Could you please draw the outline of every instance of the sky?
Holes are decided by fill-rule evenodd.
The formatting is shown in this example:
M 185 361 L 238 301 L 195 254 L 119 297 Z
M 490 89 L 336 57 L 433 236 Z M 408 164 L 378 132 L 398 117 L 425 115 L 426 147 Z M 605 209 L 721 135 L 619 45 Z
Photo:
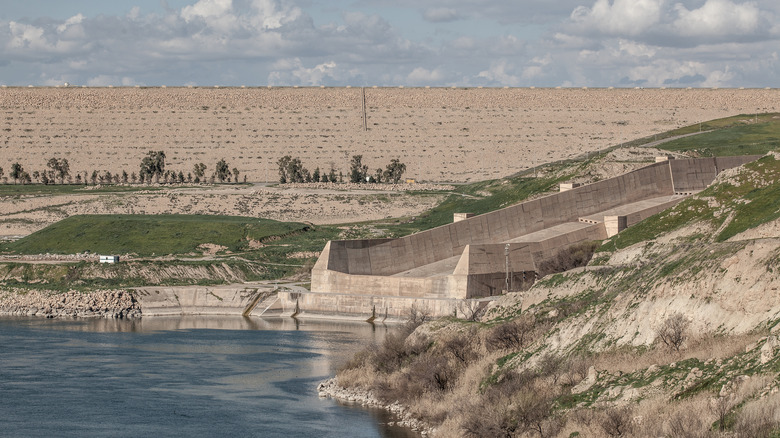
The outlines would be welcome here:
M 307 86 L 610 87 L 780 87 L 780 3 L 776 0 L 503 0 L 23 0 L 0 0 L 0 84 L 12 86 L 51 86 L 63 84 L 97 86 Z

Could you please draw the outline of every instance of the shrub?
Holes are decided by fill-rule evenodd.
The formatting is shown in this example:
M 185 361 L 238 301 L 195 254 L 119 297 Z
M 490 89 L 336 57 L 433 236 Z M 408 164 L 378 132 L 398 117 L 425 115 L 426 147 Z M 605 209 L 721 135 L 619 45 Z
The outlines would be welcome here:
M 687 338 L 687 328 L 690 322 L 688 320 L 683 314 L 676 312 L 666 319 L 657 330 L 656 333 L 660 340 L 671 350 L 678 352 Z
M 541 276 L 566 271 L 578 267 L 585 266 L 591 259 L 600 242 L 596 241 L 588 241 L 575 244 L 558 251 L 555 256 L 540 263 L 538 268 Z
M 478 337 L 476 335 L 475 330 L 470 330 L 467 334 L 461 333 L 457 333 L 444 340 L 442 344 L 442 349 L 463 365 L 467 365 L 475 360 L 479 357 L 478 353 L 475 348 L 479 345 Z
M 632 431 L 632 412 L 629 406 L 625 406 L 623 407 L 613 407 L 606 410 L 602 415 L 599 424 L 604 432 L 606 434 L 611 437 L 618 437 L 625 436 Z
M 488 333 L 485 340 L 486 346 L 490 351 L 503 350 L 520 350 L 530 343 L 535 322 L 532 316 L 521 316 L 520 318 L 497 326 L 491 329 Z

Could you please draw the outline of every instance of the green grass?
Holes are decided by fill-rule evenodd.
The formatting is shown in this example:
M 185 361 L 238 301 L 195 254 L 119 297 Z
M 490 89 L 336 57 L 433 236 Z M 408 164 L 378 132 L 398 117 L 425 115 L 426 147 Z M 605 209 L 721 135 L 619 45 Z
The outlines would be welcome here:
M 138 191 L 158 191 L 166 189 L 166 187 L 160 186 L 132 185 L 134 186 L 110 185 L 105 185 L 98 188 L 91 188 L 94 186 L 88 186 L 91 189 L 85 189 L 86 185 L 68 184 L 63 185 L 57 184 L 48 185 L 38 184 L 0 184 L 0 196 L 35 195 L 59 195 L 80 193 L 85 194 L 108 193 L 120 193 Z
M 774 119 L 779 114 L 763 114 L 758 117 L 758 123 L 754 123 L 754 115 L 743 115 L 716 120 L 702 124 L 702 131 L 713 130 L 698 135 L 674 140 L 659 146 L 660 149 L 676 152 L 694 152 L 700 156 L 726 156 L 764 154 L 780 147 L 780 118 Z M 698 131 L 699 124 L 670 132 L 679 135 Z M 747 119 L 751 123 L 745 123 Z
M 248 238 L 262 241 L 272 237 L 287 235 L 308 230 L 308 226 L 300 223 L 287 223 L 264 219 L 240 217 L 192 215 L 82 215 L 68 218 L 21 239 L 4 245 L 3 250 L 19 254 L 38 254 L 43 253 L 66 254 L 88 252 L 95 253 L 114 253 L 118 254 L 133 253 L 143 256 L 173 254 L 184 254 L 196 252 L 199 244 L 210 243 L 224 246 L 233 252 L 244 249 Z
M 617 249 L 622 249 L 637 243 L 652 240 L 661 235 L 704 219 L 712 219 L 713 211 L 704 200 L 692 198 L 683 201 L 673 208 L 659 213 L 639 223 L 620 232 L 595 251 L 598 252 L 609 251 Z

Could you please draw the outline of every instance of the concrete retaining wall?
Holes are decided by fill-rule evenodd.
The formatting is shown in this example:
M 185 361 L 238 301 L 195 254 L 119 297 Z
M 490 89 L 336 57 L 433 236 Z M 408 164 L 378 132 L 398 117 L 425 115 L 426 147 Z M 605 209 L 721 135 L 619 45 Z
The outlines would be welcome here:
M 269 287 L 249 287 L 242 285 L 236 286 L 224 286 L 202 287 L 192 286 L 170 287 L 156 287 L 136 288 L 133 293 L 140 305 L 144 316 L 199 315 L 242 315 L 263 293 L 270 293 L 273 289 Z
M 757 155 L 749 156 L 721 157 L 712 158 L 682 159 L 669 160 L 668 162 L 671 168 L 675 193 L 691 193 L 703 190 L 710 185 L 718 174 L 724 170 L 740 166 L 746 163 L 754 161 L 762 156 Z
M 576 221 L 578 217 L 595 213 L 628 203 L 674 193 L 668 163 L 658 163 L 617 177 L 517 205 L 397 239 L 345 241 L 331 241 L 326 267 L 319 263 L 314 269 L 324 269 L 357 275 L 391 275 L 458 255 L 463 251 L 466 245 L 499 243 L 521 235 L 538 231 L 567 222 Z
M 386 319 L 400 321 L 408 317 L 409 309 L 414 306 L 430 314 L 431 318 L 452 315 L 463 315 L 457 311 L 461 302 L 457 300 L 445 299 L 410 297 L 397 297 L 362 295 L 319 293 L 302 293 L 280 292 L 279 298 L 284 308 L 284 314 L 293 315 L 297 318 L 317 318 L 322 317 L 382 321 Z
M 391 314 L 397 313 L 398 307 L 407 307 L 417 300 L 430 300 L 437 316 L 447 315 L 449 311 L 442 299 L 452 301 L 497 295 L 507 287 L 507 259 L 505 252 L 509 241 L 509 269 L 512 285 L 517 289 L 532 285 L 531 272 L 537 271 L 538 264 L 555 257 L 561 249 L 586 240 L 602 240 L 608 237 L 604 216 L 614 216 L 610 224 L 613 233 L 624 227 L 629 227 L 681 201 L 674 193 L 689 193 L 701 190 L 711 183 L 720 171 L 746 163 L 759 157 L 727 157 L 719 158 L 662 161 L 615 178 L 576 188 L 401 238 L 354 241 L 332 241 L 326 245 L 312 272 L 312 291 L 303 298 L 303 303 L 310 309 L 337 311 L 364 315 L 377 305 Z

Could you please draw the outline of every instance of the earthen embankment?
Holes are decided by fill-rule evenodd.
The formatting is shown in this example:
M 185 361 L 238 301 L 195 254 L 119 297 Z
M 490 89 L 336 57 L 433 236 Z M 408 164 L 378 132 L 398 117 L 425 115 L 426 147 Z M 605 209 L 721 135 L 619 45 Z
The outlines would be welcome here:
M 299 157 L 309 170 L 334 168 L 347 174 L 351 155 L 361 155 L 372 172 L 397 158 L 407 165 L 407 176 L 424 181 L 473 181 L 506 176 L 542 163 L 568 158 L 679 127 L 726 116 L 780 111 L 780 90 L 750 89 L 646 89 L 393 89 L 389 88 L 365 89 L 366 109 L 363 113 L 361 89 L 355 88 L 93 88 L 0 88 L 0 151 L 0 167 L 7 169 L 17 161 L 29 172 L 44 170 L 50 157 L 68 158 L 73 173 L 138 171 L 140 161 L 149 150 L 166 151 L 166 169 L 189 173 L 199 161 L 207 165 L 207 174 L 221 158 L 249 181 L 277 181 L 277 160 L 285 155 Z

